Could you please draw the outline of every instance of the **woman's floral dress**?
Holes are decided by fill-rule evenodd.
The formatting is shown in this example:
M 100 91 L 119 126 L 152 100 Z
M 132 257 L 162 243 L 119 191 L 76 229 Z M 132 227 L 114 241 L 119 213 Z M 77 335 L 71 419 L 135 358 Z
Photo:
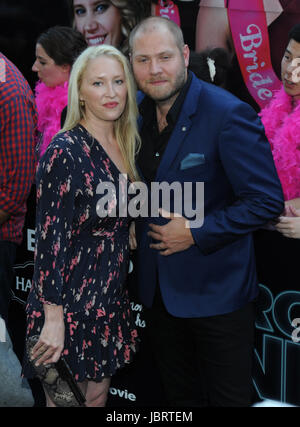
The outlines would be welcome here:
M 63 305 L 65 320 L 65 346 L 63 354 L 77 381 L 89 380 L 100 381 L 106 376 L 111 376 L 119 368 L 130 362 L 137 346 L 137 331 L 131 316 L 127 292 L 124 286 L 129 264 L 129 228 L 130 218 L 123 212 L 121 216 L 118 207 L 127 202 L 128 182 L 108 156 L 98 141 L 93 138 L 83 126 L 79 125 L 64 134 L 56 136 L 41 159 L 37 173 L 37 210 L 35 244 L 35 264 L 33 282 L 27 303 L 27 337 L 40 334 L 44 323 L 43 304 L 52 304 Z M 23 370 L 24 377 L 33 377 L 34 373 L 29 363 L 25 360 Z M 114 189 L 105 205 L 103 183 Z M 110 214 L 105 217 L 102 213 L 106 210 Z

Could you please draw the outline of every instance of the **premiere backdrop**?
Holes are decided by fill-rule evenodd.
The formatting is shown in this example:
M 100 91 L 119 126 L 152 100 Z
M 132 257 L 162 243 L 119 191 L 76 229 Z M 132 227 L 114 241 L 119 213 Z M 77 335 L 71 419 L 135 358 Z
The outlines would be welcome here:
M 275 232 L 260 229 L 254 235 L 257 258 L 257 265 L 261 291 L 258 303 L 253 379 L 254 389 L 254 401 L 265 398 L 300 405 L 300 388 L 299 384 L 300 356 L 300 289 L 298 264 L 300 249 L 300 240 L 287 239 Z M 67 7 L 62 0 L 2 0 L 0 7 L 0 50 L 17 65 L 34 89 L 36 78 L 31 69 L 35 56 L 35 40 L 42 31 L 53 25 L 71 25 Z M 143 310 L 135 291 L 136 283 L 134 253 L 132 253 L 128 283 L 131 294 L 131 305 L 141 339 L 141 348 L 132 365 L 122 370 L 113 378 L 110 389 L 108 406 L 164 406 L 164 394 L 147 339 L 147 326 L 144 319 Z M 259 98 L 253 97 L 243 79 L 243 65 L 238 50 L 234 44 L 230 46 L 217 38 L 214 32 L 216 27 L 216 17 L 231 1 L 221 0 L 212 0 L 192 1 L 175 1 L 186 41 L 192 50 L 201 50 L 212 45 L 228 48 L 232 57 L 233 70 L 229 77 L 228 89 L 260 111 Z M 19 247 L 15 266 L 14 299 L 10 308 L 9 326 L 17 355 L 22 360 L 24 342 L 25 324 L 24 308 L 29 290 L 32 284 L 34 246 L 35 242 L 35 185 L 28 200 L 28 209 L 22 246 Z M 265 32 L 270 52 L 270 67 L 280 80 L 280 60 L 286 47 L 288 30 L 296 23 L 300 21 L 300 0 L 260 0 L 256 3 L 260 9 L 260 23 L 267 12 L 269 25 Z M 240 0 L 237 9 L 245 28 L 232 25 L 231 32 L 240 31 L 240 35 L 246 35 L 247 25 L 256 24 L 252 6 L 253 0 Z M 247 59 L 252 58 L 252 66 L 258 65 L 258 39 L 252 38 L 252 44 L 247 52 Z M 44 405 L 43 397 L 38 380 L 31 382 L 37 406 Z M 161 12 L 168 6 L 165 1 L 161 3 Z

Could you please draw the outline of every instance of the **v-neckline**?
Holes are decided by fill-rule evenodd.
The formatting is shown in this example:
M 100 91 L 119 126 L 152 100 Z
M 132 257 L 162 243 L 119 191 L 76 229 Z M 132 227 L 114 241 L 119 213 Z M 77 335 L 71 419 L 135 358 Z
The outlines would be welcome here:
M 125 172 L 122 172 L 116 164 L 112 159 L 111 156 L 109 156 L 107 152 L 97 138 L 94 137 L 82 124 L 78 124 L 78 126 L 82 128 L 87 135 L 96 142 L 97 142 L 100 147 L 104 153 L 111 163 L 119 173 L 119 174 L 124 175 L 129 175 Z

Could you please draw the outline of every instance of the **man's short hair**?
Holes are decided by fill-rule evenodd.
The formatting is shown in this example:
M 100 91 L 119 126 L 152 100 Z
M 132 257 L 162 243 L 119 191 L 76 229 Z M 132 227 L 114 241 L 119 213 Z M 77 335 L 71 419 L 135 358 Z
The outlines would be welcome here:
M 176 44 L 179 50 L 181 50 L 185 44 L 183 34 L 181 28 L 173 21 L 167 18 L 154 16 L 151 16 L 139 22 L 131 32 L 129 38 L 129 51 L 132 55 L 132 51 L 135 37 L 136 37 L 137 33 L 141 32 L 154 31 L 159 28 L 164 27 L 173 35 Z
M 296 24 L 290 31 L 288 35 L 288 42 L 292 39 L 299 43 L 300 43 L 300 24 Z

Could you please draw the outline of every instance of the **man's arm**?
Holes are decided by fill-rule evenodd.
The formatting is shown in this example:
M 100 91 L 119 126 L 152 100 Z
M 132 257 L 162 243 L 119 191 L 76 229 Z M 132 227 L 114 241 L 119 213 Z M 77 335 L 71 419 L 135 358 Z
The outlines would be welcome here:
M 150 244 L 150 247 L 159 251 L 161 255 L 166 256 L 170 255 L 174 253 L 183 251 L 190 248 L 195 243 L 191 231 L 189 227 L 189 222 L 183 217 L 177 214 L 167 212 L 160 208 L 160 214 L 164 217 L 171 220 L 165 225 L 161 226 L 153 224 L 149 224 L 150 230 L 148 233 L 148 235 L 158 242 Z
M 205 215 L 203 227 L 191 229 L 194 240 L 203 253 L 210 253 L 222 248 L 276 218 L 283 212 L 284 204 L 282 189 L 275 167 L 269 143 L 266 139 L 262 125 L 254 110 L 245 103 L 237 103 L 234 107 L 229 108 L 223 120 L 223 124 L 219 137 L 219 156 L 227 178 L 232 188 L 234 202 Z
M 16 214 L 24 203 L 29 194 L 33 182 L 35 161 L 34 150 L 34 135 L 35 127 L 34 118 L 26 99 L 22 96 L 16 96 L 11 98 L 1 107 L 3 120 L 1 120 L 0 129 L 0 223 L 2 224 L 12 215 Z
M 224 5 L 224 0 L 206 0 L 201 2 L 197 18 L 196 29 L 196 48 L 195 50 L 199 52 L 208 48 L 213 48 L 220 47 L 225 49 L 232 57 L 234 52 L 234 48 L 229 25 L 227 10 Z

